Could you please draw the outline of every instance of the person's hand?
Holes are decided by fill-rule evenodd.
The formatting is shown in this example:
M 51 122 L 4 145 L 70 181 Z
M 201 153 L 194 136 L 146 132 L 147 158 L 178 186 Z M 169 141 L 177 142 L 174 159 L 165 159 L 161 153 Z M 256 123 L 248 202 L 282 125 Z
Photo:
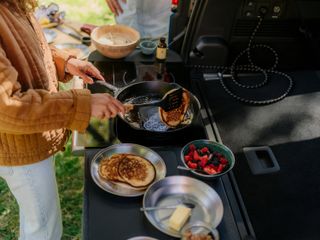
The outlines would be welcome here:
M 122 13 L 123 13 L 123 9 L 121 7 L 119 3 L 119 0 L 106 0 L 106 4 L 107 3 L 109 7 L 112 12 L 113 13 L 117 16 Z M 125 0 L 124 0 L 120 0 L 124 3 L 128 2 Z
M 100 72 L 92 63 L 85 61 L 80 60 L 75 58 L 70 58 L 67 62 L 66 68 L 67 72 L 68 72 L 72 75 L 78 76 L 83 79 L 84 83 L 88 83 L 91 84 L 94 82 L 92 78 L 93 77 L 100 80 L 104 80 L 104 79 Z
M 99 93 L 95 94 L 91 94 L 91 115 L 92 117 L 96 117 L 100 119 L 104 119 L 111 118 L 115 117 L 117 114 L 122 115 L 125 113 L 125 108 L 123 104 L 119 101 L 110 95 L 106 93 Z

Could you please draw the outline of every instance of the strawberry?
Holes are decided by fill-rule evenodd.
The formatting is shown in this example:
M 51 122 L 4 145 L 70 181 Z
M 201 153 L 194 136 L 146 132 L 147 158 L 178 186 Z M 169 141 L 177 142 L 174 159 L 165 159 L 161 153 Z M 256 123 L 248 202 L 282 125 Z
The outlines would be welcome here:
M 194 162 L 189 161 L 187 164 L 189 168 L 194 169 L 198 168 L 197 167 L 197 163 L 192 163 Z
M 209 153 L 209 151 L 208 147 L 204 147 L 200 150 L 202 154 Z
M 209 156 L 205 155 L 201 157 L 200 158 L 200 162 L 201 160 L 200 165 L 203 169 L 204 168 L 208 161 L 208 157 Z
M 192 152 L 196 150 L 196 148 L 194 144 L 193 144 L 189 145 L 190 152 L 191 150 Z
M 223 171 L 224 167 L 223 163 L 222 165 L 221 163 L 218 167 L 217 172 L 219 173 Z
M 185 155 L 184 158 L 185 162 L 191 161 L 192 159 L 192 157 L 188 155 Z
M 210 175 L 215 174 L 218 172 L 210 165 L 208 165 L 204 167 L 203 170 Z
M 220 158 L 219 159 L 221 164 L 226 164 L 229 162 L 225 159 L 227 158 L 222 157 Z
M 194 151 L 193 154 L 193 159 L 197 161 L 201 160 L 200 157 L 200 156 L 197 151 Z

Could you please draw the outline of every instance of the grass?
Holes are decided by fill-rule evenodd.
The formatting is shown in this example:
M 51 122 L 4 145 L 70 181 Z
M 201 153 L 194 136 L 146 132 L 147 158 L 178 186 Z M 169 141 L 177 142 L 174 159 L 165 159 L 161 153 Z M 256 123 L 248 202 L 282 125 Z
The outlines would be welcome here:
M 60 196 L 62 214 L 63 218 L 63 224 L 64 230 L 63 239 L 67 239 L 72 240 L 81 239 L 81 228 L 82 206 L 83 186 L 84 164 L 83 166 L 84 158 L 82 157 L 80 158 L 72 155 L 71 150 L 71 145 L 69 140 L 65 152 L 61 152 L 56 154 L 55 158 L 56 162 L 56 173 Z
M 72 155 L 71 150 L 71 145 L 69 140 L 65 152 L 60 152 L 55 155 L 56 172 L 63 218 L 64 233 L 62 239 L 67 240 L 77 240 L 81 239 L 81 227 L 82 205 L 83 183 L 83 157 L 77 157 Z M 5 181 L 0 180 L 0 240 L 11 240 L 18 239 L 19 226 L 18 211 L 18 206 L 13 196 L 6 185 Z
M 55 157 L 56 163 L 56 173 L 60 197 L 64 230 L 62 240 L 77 240 L 81 239 L 82 198 L 83 190 L 83 166 L 83 157 L 77 157 L 72 155 L 71 150 L 71 142 L 69 141 L 66 147 L 66 151 L 58 153 Z M 100 25 L 114 22 L 114 19 L 107 6 L 104 0 L 55 0 L 54 2 L 60 5 L 60 10 L 66 11 L 66 18 L 75 21 Z M 13 196 L 9 190 L 5 182 L 0 177 L 0 240 L 13 240 L 18 239 L 19 226 L 18 207 L 16 202 Z M 49 4 L 52 0 L 41 0 L 39 4 Z
M 19 230 L 18 217 L 18 210 L 17 205 L 13 196 L 10 191 L 9 191 L 5 182 L 0 178 L 0 239 L 6 240 L 17 239 L 17 234 Z

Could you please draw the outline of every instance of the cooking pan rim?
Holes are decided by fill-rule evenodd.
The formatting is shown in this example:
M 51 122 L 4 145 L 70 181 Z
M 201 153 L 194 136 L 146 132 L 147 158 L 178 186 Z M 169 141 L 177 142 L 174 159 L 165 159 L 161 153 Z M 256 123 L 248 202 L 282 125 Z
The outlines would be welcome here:
M 176 83 L 169 83 L 161 81 L 141 81 L 137 82 L 131 83 L 130 84 L 120 88 L 116 86 L 117 90 L 118 91 L 114 92 L 114 97 L 117 98 L 121 92 L 124 92 L 122 91 L 129 89 L 127 88 L 134 87 L 136 85 L 140 85 L 148 83 L 153 84 L 157 84 L 170 85 L 178 87 L 183 87 Z
M 117 97 L 126 90 L 129 91 L 128 88 L 143 84 L 150 83 L 166 85 L 170 85 L 174 87 L 181 87 L 187 91 L 190 95 L 190 99 L 192 99 L 192 101 L 196 106 L 198 109 L 198 114 L 200 113 L 201 109 L 201 104 L 199 99 L 190 91 L 179 84 L 177 83 L 169 83 L 161 81 L 143 81 L 139 82 L 136 82 L 119 89 L 115 94 L 115 98 L 120 101 Z M 197 116 L 193 116 L 193 118 L 190 124 L 187 124 L 181 127 L 175 128 L 169 128 L 169 130 L 163 131 L 156 131 L 134 126 L 134 125 L 127 120 L 124 116 L 120 116 L 118 117 L 122 120 L 132 128 L 136 130 L 145 131 L 160 134 L 164 134 L 179 131 L 184 129 L 188 127 L 193 124 L 194 119 L 198 117 Z

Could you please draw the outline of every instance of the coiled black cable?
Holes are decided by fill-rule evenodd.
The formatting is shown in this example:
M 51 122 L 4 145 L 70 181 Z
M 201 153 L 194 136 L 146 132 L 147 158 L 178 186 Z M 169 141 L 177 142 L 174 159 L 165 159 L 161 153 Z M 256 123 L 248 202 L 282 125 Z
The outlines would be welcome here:
M 227 93 L 232 97 L 239 101 L 247 104 L 258 105 L 265 105 L 274 103 L 281 100 L 287 96 L 291 90 L 293 86 L 293 80 L 288 74 L 281 72 L 275 70 L 277 66 L 279 61 L 279 57 L 277 53 L 274 49 L 267 45 L 263 44 L 253 44 L 253 42 L 257 32 L 261 25 L 263 18 L 260 16 L 258 16 L 258 22 L 249 39 L 248 46 L 247 48 L 240 52 L 232 63 L 230 67 L 220 66 L 208 66 L 198 65 L 192 66 L 193 68 L 208 69 L 214 70 L 219 72 L 218 75 L 221 84 L 226 93 Z M 230 71 L 231 78 L 234 84 L 241 88 L 252 89 L 256 89 L 261 87 L 267 84 L 269 75 L 274 74 L 279 75 L 285 78 L 288 82 L 288 86 L 282 94 L 277 97 L 271 99 L 263 100 L 258 100 L 245 98 L 238 95 L 231 90 L 224 82 L 223 75 L 226 71 Z M 254 64 L 251 55 L 251 50 L 256 48 L 264 48 L 272 52 L 275 59 L 273 66 L 267 69 L 262 68 Z M 237 78 L 236 73 L 241 71 L 250 72 L 261 72 L 264 76 L 263 81 L 257 84 L 252 85 L 246 84 L 241 83 Z M 237 63 L 241 57 L 245 55 L 246 53 L 249 63 L 248 65 L 237 65 Z

